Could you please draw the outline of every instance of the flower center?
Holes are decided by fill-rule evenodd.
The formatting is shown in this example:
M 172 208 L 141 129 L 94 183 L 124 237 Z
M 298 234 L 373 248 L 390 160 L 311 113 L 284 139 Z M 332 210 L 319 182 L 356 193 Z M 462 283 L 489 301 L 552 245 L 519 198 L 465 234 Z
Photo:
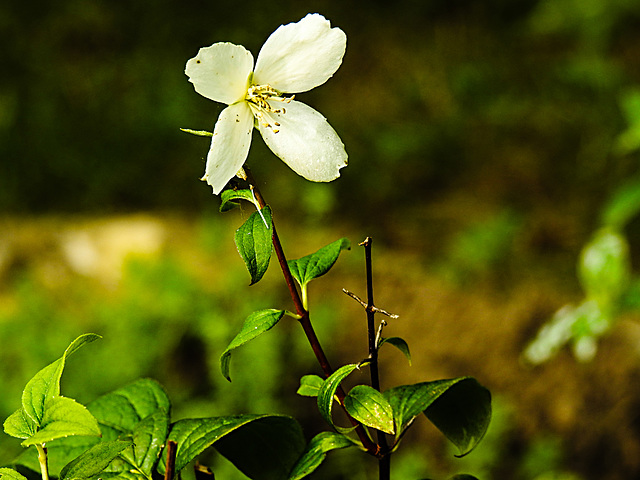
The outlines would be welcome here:
M 276 101 L 288 104 L 294 99 L 294 96 L 289 97 L 285 97 L 279 92 L 269 85 L 251 85 L 248 89 L 245 99 L 248 103 L 252 110 L 255 118 L 265 127 L 273 129 L 274 133 L 278 133 L 280 124 L 269 114 L 286 114 L 286 110 L 284 106 L 280 108 L 274 108 L 267 100 Z

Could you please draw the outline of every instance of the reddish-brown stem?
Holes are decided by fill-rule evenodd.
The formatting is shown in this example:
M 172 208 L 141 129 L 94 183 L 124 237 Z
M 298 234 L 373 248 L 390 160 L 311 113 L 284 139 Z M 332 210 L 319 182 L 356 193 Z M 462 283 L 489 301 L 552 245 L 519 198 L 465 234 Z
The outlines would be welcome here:
M 298 320 L 304 331 L 308 341 L 321 367 L 326 379 L 332 374 L 333 370 L 320 344 L 319 340 L 311 323 L 309 313 L 305 308 L 288 265 L 286 257 L 276 230 L 275 224 L 272 220 L 272 236 L 273 246 L 277 257 L 293 302 L 297 313 L 300 317 Z M 377 457 L 380 457 L 381 451 L 380 446 L 373 442 L 369 437 L 363 426 L 347 413 L 347 416 L 352 424 L 356 427 L 355 431 L 367 452 Z M 261 209 L 267 205 L 249 169 L 245 166 L 244 168 L 247 179 L 258 204 Z M 346 394 L 340 385 L 336 392 L 340 405 L 344 408 L 343 401 L 346 396 Z
M 164 480 L 173 480 L 175 473 L 175 467 L 177 448 L 177 444 L 174 440 L 169 440 L 166 447 L 167 452 L 166 465 Z

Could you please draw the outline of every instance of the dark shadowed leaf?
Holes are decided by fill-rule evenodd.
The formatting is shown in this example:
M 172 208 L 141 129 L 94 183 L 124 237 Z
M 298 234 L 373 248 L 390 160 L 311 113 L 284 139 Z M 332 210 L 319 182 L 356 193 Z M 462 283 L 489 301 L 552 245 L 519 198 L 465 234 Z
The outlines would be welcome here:
M 449 388 L 432 403 L 424 413 L 429 419 L 459 450 L 459 456 L 463 456 L 472 451 L 483 438 L 488 428 L 492 416 L 491 403 L 491 395 L 488 389 L 479 384 L 474 378 L 464 377 Z
M 394 346 L 404 354 L 408 361 L 411 366 L 411 357 L 408 344 L 405 340 L 399 337 L 391 337 L 389 338 L 381 338 L 379 342 L 378 347 L 379 348 L 384 344 L 389 344 Z
M 424 412 L 432 422 L 459 450 L 461 455 L 468 453 L 475 447 L 485 434 L 491 418 L 491 397 L 489 391 L 471 377 L 461 377 L 455 379 L 427 382 L 397 387 L 383 392 L 393 409 L 396 427 L 396 437 L 400 438 L 416 417 Z
M 242 472 L 252 479 L 265 480 L 285 479 L 305 449 L 305 440 L 300 426 L 296 420 L 290 417 L 278 415 L 241 415 L 237 416 L 179 420 L 172 426 L 168 439 L 177 442 L 176 471 L 180 470 L 204 451 L 213 446 Z M 165 455 L 162 455 L 159 469 L 160 473 L 164 473 L 165 465 Z

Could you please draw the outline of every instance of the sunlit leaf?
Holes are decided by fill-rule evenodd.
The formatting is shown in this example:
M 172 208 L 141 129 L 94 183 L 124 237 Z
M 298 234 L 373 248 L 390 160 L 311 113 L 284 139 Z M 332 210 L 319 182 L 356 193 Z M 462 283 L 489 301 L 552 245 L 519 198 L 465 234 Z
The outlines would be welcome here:
M 213 446 L 242 472 L 252 479 L 265 480 L 273 480 L 286 478 L 304 450 L 306 443 L 300 426 L 296 420 L 290 417 L 278 415 L 242 415 L 235 416 L 179 420 L 172 426 L 168 439 L 177 442 L 176 471 L 180 470 L 204 451 Z M 159 472 L 164 474 L 166 457 L 162 454 Z
M 261 279 L 267 270 L 273 248 L 272 243 L 272 223 L 270 207 L 266 206 L 261 210 L 254 212 L 235 233 L 235 242 L 239 253 L 244 261 L 251 278 L 251 286 Z
M 296 393 L 302 396 L 317 397 L 320 390 L 325 381 L 320 377 L 316 375 L 306 375 L 301 378 L 300 382 L 300 386 Z
M 73 480 L 86 479 L 95 476 L 100 475 L 111 462 L 115 458 L 124 450 L 132 445 L 132 441 L 126 440 L 113 440 L 115 441 L 101 442 L 93 446 L 65 466 L 60 473 L 61 480 Z
M 50 477 L 60 477 L 60 472 L 65 466 L 101 440 L 99 437 L 77 436 L 69 436 L 71 437 L 60 438 L 47 445 L 48 461 Z M 39 471 L 40 467 L 37 451 L 33 446 L 24 450 L 12 463 L 23 466 L 33 471 Z
M 60 395 L 60 381 L 67 357 L 76 351 L 85 344 L 96 340 L 101 337 L 92 333 L 82 335 L 75 339 L 67 348 L 61 358 L 39 371 L 27 384 L 23 392 L 22 399 L 22 405 L 25 413 L 34 421 L 37 426 L 41 425 L 45 411 L 44 404 L 56 396 Z
M 274 327 L 284 315 L 285 311 L 272 309 L 268 309 L 251 313 L 245 321 L 241 330 L 230 343 L 221 356 L 220 361 L 222 374 L 227 380 L 231 381 L 229 371 L 231 352 L 236 348 L 246 343 Z
M 326 453 L 333 450 L 356 446 L 359 445 L 348 437 L 334 432 L 321 432 L 312 439 L 305 451 L 294 467 L 289 476 L 288 480 L 298 480 L 305 477 L 310 474 L 319 467 L 326 457 Z
M 361 423 L 365 425 L 390 434 L 394 434 L 394 424 L 393 411 L 391 406 L 384 396 L 378 391 L 367 385 L 355 385 L 349 392 L 344 401 L 345 408 L 352 417 Z
M 2 478 L 5 480 L 27 480 L 27 478 L 15 470 L 14 470 L 10 468 L 0 468 L 0 478 Z
M 18 438 L 25 439 L 30 437 L 36 433 L 37 429 L 37 425 L 25 412 L 24 408 L 21 408 L 16 411 L 7 418 L 4 423 L 4 430 L 6 434 Z
M 196 130 L 184 128 L 180 128 L 181 131 L 197 136 L 207 137 L 211 137 L 213 136 L 213 132 L 211 132 L 203 130 Z
M 348 239 L 342 238 L 322 248 L 316 252 L 296 260 L 289 260 L 288 264 L 292 274 L 301 286 L 305 285 L 310 281 L 323 275 L 329 271 L 335 263 L 341 251 L 350 248 L 350 243 Z
M 96 418 L 101 426 L 103 433 L 103 437 L 107 440 L 112 440 L 121 434 L 131 435 L 142 420 L 159 411 L 170 412 L 170 402 L 164 389 L 155 381 L 151 379 L 140 379 L 132 383 L 104 395 L 89 403 L 87 407 Z
M 22 442 L 22 446 L 27 446 L 47 443 L 57 439 L 75 435 L 86 436 L 100 436 L 101 432 L 96 420 L 86 407 L 67 397 L 58 396 L 45 402 L 44 414 L 40 428 L 35 434 Z

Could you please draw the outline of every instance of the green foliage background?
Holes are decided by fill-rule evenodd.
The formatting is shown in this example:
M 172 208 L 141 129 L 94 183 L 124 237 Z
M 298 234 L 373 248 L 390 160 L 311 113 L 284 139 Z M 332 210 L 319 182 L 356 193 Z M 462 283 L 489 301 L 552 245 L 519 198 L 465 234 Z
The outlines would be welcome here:
M 270 154 L 257 134 L 248 160 L 276 214 L 303 225 L 288 230 L 292 257 L 302 256 L 344 235 L 356 242 L 366 235 L 420 261 L 416 264 L 461 289 L 460 296 L 477 290 L 505 292 L 523 277 L 533 283 L 552 278 L 549 288 L 578 296 L 574 260 L 594 229 L 602 204 L 624 180 L 638 175 L 640 60 L 640 2 L 636 0 L 487 0 L 309 1 L 241 2 L 154 0 L 61 0 L 55 2 L 7 0 L 0 6 L 0 212 L 12 217 L 82 215 L 86 216 L 143 211 L 171 212 L 190 221 L 191 250 L 168 249 L 152 259 L 131 259 L 116 289 L 62 272 L 56 262 L 36 266 L 38 235 L 54 237 L 56 227 L 33 232 L 25 250 L 0 267 L 0 411 L 5 417 L 15 409 L 23 382 L 55 357 L 78 333 L 97 330 L 105 339 L 74 357 L 62 381 L 70 396 L 86 402 L 143 374 L 164 382 L 181 416 L 293 410 L 313 427 L 312 415 L 291 398 L 297 377 L 315 368 L 294 326 L 281 325 L 249 350 L 234 352 L 232 385 L 218 373 L 218 357 L 250 311 L 286 305 L 287 299 L 272 271 L 259 286 L 247 290 L 248 279 L 230 240 L 240 218 L 216 215 L 218 202 L 200 179 L 209 142 L 180 132 L 179 127 L 211 130 L 222 107 L 196 94 L 183 73 L 184 65 L 200 48 L 222 40 L 244 45 L 255 54 L 276 25 L 296 21 L 309 12 L 319 11 L 347 33 L 348 49 L 342 66 L 328 84 L 298 97 L 324 114 L 343 139 L 351 159 L 340 180 L 328 186 L 306 183 Z M 583 425 L 561 441 L 561 427 L 526 423 L 506 400 L 485 443 L 467 460 L 470 472 L 487 477 L 532 479 L 574 470 L 587 478 L 631 478 L 640 468 L 606 441 L 612 433 L 596 421 L 611 406 L 596 393 L 590 410 L 578 411 Z M 426 471 L 458 471 L 421 451 L 410 451 L 393 466 L 418 479 Z M 517 351 L 563 300 L 542 300 L 514 342 Z M 321 339 L 342 327 L 331 306 L 316 303 L 314 314 Z M 488 386 L 499 394 L 510 392 L 506 374 L 482 354 L 483 337 L 473 343 L 479 363 L 498 372 Z M 355 479 L 362 466 L 351 457 L 336 452 L 333 469 Z M 15 232 L 4 221 L 0 223 L 0 261 Z M 639 223 L 627 226 L 633 261 L 637 264 Z M 362 271 L 358 255 L 341 257 L 345 271 Z M 637 418 L 616 429 L 637 440 Z M 343 345 L 328 346 L 331 354 L 355 360 Z M 402 285 L 403 280 L 387 275 L 377 289 Z M 567 370 L 578 379 L 593 380 L 599 372 Z M 405 269 L 406 280 L 416 286 L 424 281 L 413 269 Z M 0 464 L 10 458 L 12 447 L 0 440 Z M 458 375 L 483 373 L 460 368 L 442 361 Z M 584 446 L 585 431 L 604 440 Z M 634 393 L 622 397 L 632 412 Z M 627 385 L 628 377 L 610 383 Z

